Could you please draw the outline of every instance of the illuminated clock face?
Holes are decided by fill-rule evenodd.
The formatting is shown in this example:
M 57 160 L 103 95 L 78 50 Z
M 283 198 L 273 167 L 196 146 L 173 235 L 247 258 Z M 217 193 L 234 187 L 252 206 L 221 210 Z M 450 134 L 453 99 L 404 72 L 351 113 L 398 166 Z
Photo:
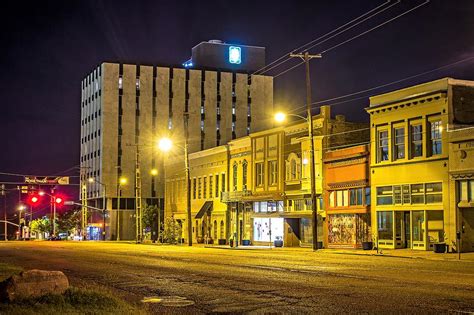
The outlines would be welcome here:
M 231 46 L 229 48 L 229 62 L 232 64 L 240 64 L 241 62 L 241 47 Z

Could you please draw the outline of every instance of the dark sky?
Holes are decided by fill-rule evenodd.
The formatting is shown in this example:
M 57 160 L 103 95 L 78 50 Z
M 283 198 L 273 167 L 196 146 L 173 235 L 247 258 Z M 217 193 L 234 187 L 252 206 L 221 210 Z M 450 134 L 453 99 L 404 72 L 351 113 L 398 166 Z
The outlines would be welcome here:
M 386 0 L 348 1 L 184 1 L 82 1 L 10 1 L 2 3 L 0 24 L 1 58 L 0 84 L 1 88 L 0 127 L 1 140 L 0 172 L 43 174 L 57 173 L 79 164 L 80 114 L 80 80 L 102 61 L 121 61 L 146 64 L 175 65 L 189 59 L 192 46 L 202 41 L 218 38 L 227 42 L 263 46 L 267 47 L 267 62 L 345 23 L 384 2 Z M 320 100 L 347 94 L 404 78 L 474 55 L 474 0 L 432 0 L 430 3 L 366 35 L 329 52 L 323 58 L 312 61 L 313 99 Z M 277 107 L 304 105 L 304 68 L 300 67 L 275 79 L 275 100 Z M 344 35 L 339 36 L 309 51 L 316 53 L 364 31 L 422 2 L 414 1 L 405 1 Z M 358 95 L 365 96 L 445 76 L 474 80 L 474 62 L 472 61 L 376 91 Z M 369 103 L 367 98 L 335 106 L 332 111 L 345 114 L 352 119 L 362 121 L 369 119 L 363 109 Z M 270 74 L 275 74 L 296 62 L 292 61 Z

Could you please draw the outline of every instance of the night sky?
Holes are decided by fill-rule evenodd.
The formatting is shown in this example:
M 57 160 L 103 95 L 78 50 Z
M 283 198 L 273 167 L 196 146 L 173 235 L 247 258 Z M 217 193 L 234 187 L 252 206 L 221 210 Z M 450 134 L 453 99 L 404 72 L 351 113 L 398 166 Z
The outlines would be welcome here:
M 1 140 L 0 172 L 36 174 L 58 174 L 79 164 L 80 136 L 80 82 L 89 72 L 103 61 L 118 61 L 134 63 L 164 65 L 179 65 L 190 57 L 192 47 L 202 41 L 217 38 L 229 43 L 265 46 L 267 50 L 267 63 L 355 18 L 386 1 L 206 1 L 10 1 L 2 4 L 2 16 L 0 20 L 1 61 L 0 84 L 1 88 L 0 127 Z M 415 75 L 474 55 L 474 0 L 433 0 L 426 5 L 364 36 L 339 47 L 312 61 L 313 101 L 323 100 L 355 92 Z M 277 107 L 293 108 L 304 105 L 304 66 L 300 67 L 275 79 L 275 103 Z M 368 96 L 447 76 L 474 81 L 474 59 L 455 66 L 378 90 L 356 95 L 354 97 Z M 318 53 L 424 2 L 424 0 L 404 1 L 352 30 L 310 50 L 311 53 Z M 356 101 L 335 105 L 333 112 L 342 113 L 354 120 L 367 121 L 368 117 L 363 109 L 368 105 L 368 97 Z M 295 64 L 295 59 L 268 73 L 274 75 Z

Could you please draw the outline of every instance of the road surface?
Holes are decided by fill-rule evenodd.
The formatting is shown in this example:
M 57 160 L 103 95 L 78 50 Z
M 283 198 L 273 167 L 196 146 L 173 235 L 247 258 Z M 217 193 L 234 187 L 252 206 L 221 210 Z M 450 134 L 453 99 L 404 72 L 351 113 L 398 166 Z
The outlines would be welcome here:
M 0 262 L 10 263 L 29 269 L 61 270 L 68 276 L 73 285 L 99 287 L 113 292 L 131 302 L 140 304 L 143 298 L 157 297 L 153 301 L 160 303 L 143 303 L 145 309 L 152 313 L 166 312 L 171 313 L 247 312 L 298 313 L 355 313 L 366 312 L 373 313 L 400 312 L 407 313 L 474 312 L 474 263 L 462 261 L 438 261 L 418 259 L 343 254 L 326 251 L 313 252 L 301 249 L 243 250 L 209 249 L 201 247 L 140 245 L 121 243 L 76 242 L 1 242 L 0 247 Z

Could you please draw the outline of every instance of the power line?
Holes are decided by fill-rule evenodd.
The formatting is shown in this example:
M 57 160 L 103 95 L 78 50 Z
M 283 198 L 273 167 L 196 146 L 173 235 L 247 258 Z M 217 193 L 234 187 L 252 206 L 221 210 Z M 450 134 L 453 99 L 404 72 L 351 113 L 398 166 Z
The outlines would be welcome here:
M 406 11 L 370 29 L 344 41 L 325 50 L 319 53 L 322 54 L 328 52 L 340 46 L 349 42 L 366 34 L 376 29 L 380 28 L 380 27 L 389 23 L 405 15 L 429 3 L 430 1 L 431 0 L 426 0 L 426 1 L 418 5 L 413 8 Z
M 447 68 L 452 67 L 457 65 L 474 59 L 474 55 L 469 57 L 465 58 L 452 63 L 448 64 L 420 73 L 403 78 L 398 80 L 383 84 L 377 86 L 354 92 L 336 97 L 326 99 L 317 101 L 312 103 L 312 105 L 317 105 L 341 99 L 367 92 L 375 90 L 396 84 L 415 78 L 425 75 Z M 332 106 L 353 101 L 370 97 L 371 96 L 362 96 L 360 97 L 354 98 L 331 104 L 326 104 Z M 306 107 L 306 105 L 300 106 L 289 111 L 292 112 L 302 109 Z M 318 108 L 322 106 L 317 106 L 312 108 Z
M 14 176 L 21 177 L 80 177 L 76 175 L 40 175 L 24 174 L 14 173 L 4 172 L 0 172 L 0 175 Z
M 327 49 L 320 52 L 319 53 L 319 54 L 323 54 L 336 48 L 355 39 L 360 37 L 391 22 L 409 13 L 430 2 L 430 0 L 426 0 L 426 1 L 400 14 L 375 26 L 363 32 L 333 46 Z M 275 75 L 274 78 L 278 77 L 296 68 L 303 63 L 300 63 L 296 65 Z M 394 5 L 393 3 L 392 6 Z
M 258 72 L 263 71 L 258 75 L 261 75 L 277 67 L 292 59 L 287 56 L 291 53 L 293 53 L 324 38 L 342 29 L 343 30 L 332 36 L 302 51 L 304 52 L 315 46 L 320 44 L 336 36 L 345 32 L 369 19 L 388 9 L 397 4 L 400 3 L 400 0 L 386 8 L 368 17 L 345 29 L 344 28 L 371 13 L 381 8 L 392 1 L 389 0 L 384 3 L 371 10 L 370 10 L 346 23 L 319 37 L 305 44 L 300 46 L 285 54 L 269 64 L 255 71 L 252 75 L 256 74 Z M 287 59 L 281 62 L 277 62 L 280 61 L 286 57 Z M 276 65 L 271 66 L 276 63 Z M 264 69 L 268 67 L 271 68 Z

